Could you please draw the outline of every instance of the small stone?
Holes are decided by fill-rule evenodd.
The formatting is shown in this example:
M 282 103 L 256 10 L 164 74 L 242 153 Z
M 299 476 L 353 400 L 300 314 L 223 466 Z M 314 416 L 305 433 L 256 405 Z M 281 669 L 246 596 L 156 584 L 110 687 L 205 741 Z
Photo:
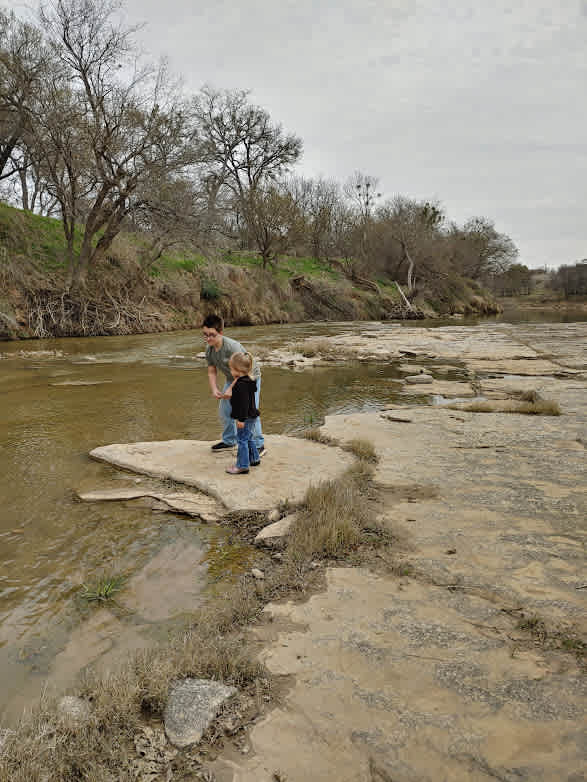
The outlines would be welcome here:
M 316 561 L 312 561 L 310 565 L 310 566 L 312 569 L 316 569 L 320 566 L 320 562 Z
M 172 686 L 165 709 L 164 716 L 165 732 L 170 742 L 176 747 L 183 748 L 197 743 L 218 712 L 222 704 L 237 692 L 236 688 L 227 686 L 215 681 L 200 679 L 186 679 Z
M 135 484 L 139 484 L 142 483 L 142 478 L 135 478 L 134 481 Z
M 255 579 L 259 580 L 263 580 L 265 576 L 263 571 L 257 568 L 252 568 L 251 573 Z
M 81 727 L 88 721 L 90 714 L 90 707 L 87 701 L 75 696 L 63 696 L 59 701 L 57 709 L 60 716 L 70 727 L 75 728 Z
M 277 560 L 278 561 L 282 561 L 283 559 L 283 555 L 279 552 L 277 552 L 273 554 L 273 559 Z
M 280 513 L 277 509 L 273 509 L 268 515 L 268 520 L 271 522 L 275 522 L 279 521 L 280 517 Z
M 259 532 L 255 538 L 255 544 L 272 547 L 281 545 L 290 529 L 296 518 L 296 514 L 289 514 L 283 518 L 265 527 Z
M 451 548 L 449 549 L 447 549 L 445 553 L 448 555 L 453 555 L 457 553 L 456 550 L 457 549 Z
M 433 382 L 433 378 L 431 375 L 423 374 L 416 375 L 410 375 L 405 377 L 405 381 L 410 384 L 418 384 L 423 383 L 428 384 Z

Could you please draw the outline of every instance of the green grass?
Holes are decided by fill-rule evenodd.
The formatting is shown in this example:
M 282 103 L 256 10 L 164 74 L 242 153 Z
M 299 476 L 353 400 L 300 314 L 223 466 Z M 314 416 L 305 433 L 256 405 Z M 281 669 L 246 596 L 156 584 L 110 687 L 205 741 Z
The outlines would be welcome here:
M 152 276 L 158 276 L 171 272 L 182 270 L 191 273 L 204 266 L 207 262 L 203 255 L 195 253 L 186 255 L 186 252 L 176 249 L 171 249 L 163 253 L 161 257 L 153 267 L 151 272 Z
M 60 219 L 44 217 L 23 211 L 0 202 L 0 248 L 5 247 L 9 256 L 20 255 L 25 256 L 41 271 L 51 271 L 64 268 L 66 263 L 66 241 Z M 285 256 L 278 259 L 275 269 L 275 275 L 282 283 L 294 276 L 299 275 L 333 281 L 341 280 L 344 275 L 333 269 L 327 261 L 310 257 Z M 176 247 L 166 250 L 149 271 L 151 277 L 165 277 L 179 271 L 193 273 L 204 267 L 209 261 L 200 253 Z M 260 268 L 262 264 L 259 253 L 251 251 L 224 251 L 221 259 L 223 263 L 246 268 Z M 119 236 L 139 253 L 144 240 L 139 234 L 123 233 Z M 80 252 L 82 238 L 82 229 L 76 228 L 73 250 Z M 398 296 L 395 286 L 382 282 L 386 294 L 393 298 Z
M 61 221 L 54 218 L 43 217 L 14 208 L 0 202 L 0 246 L 5 247 L 10 255 L 23 255 L 31 261 L 41 270 L 50 271 L 65 267 L 66 242 Z M 81 231 L 76 230 L 74 241 L 74 247 L 77 252 L 80 248 L 82 236 Z
M 95 602 L 107 602 L 113 600 L 115 595 L 121 590 L 124 584 L 125 580 L 124 576 L 101 576 L 97 581 L 92 584 L 83 584 L 78 596 L 83 600 L 90 603 Z
M 308 257 L 300 257 L 288 256 L 277 259 L 276 268 L 276 274 L 278 278 L 285 279 L 298 275 L 303 275 L 313 277 L 321 277 L 338 281 L 341 277 L 340 273 L 332 269 L 326 261 Z M 232 251 L 224 253 L 222 258 L 223 262 L 233 265 L 247 268 L 263 266 L 259 253 L 247 251 Z

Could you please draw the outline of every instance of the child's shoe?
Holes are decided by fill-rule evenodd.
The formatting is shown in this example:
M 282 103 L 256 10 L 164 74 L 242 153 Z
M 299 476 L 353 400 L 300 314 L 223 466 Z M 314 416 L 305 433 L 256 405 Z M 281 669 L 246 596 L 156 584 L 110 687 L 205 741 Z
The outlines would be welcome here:
M 250 471 L 249 470 L 248 468 L 240 468 L 236 465 L 231 465 L 233 466 L 226 468 L 226 473 L 233 475 L 240 474 L 246 474 Z
M 260 465 L 260 460 L 258 461 L 250 462 L 250 466 L 252 467 L 256 467 L 256 466 Z

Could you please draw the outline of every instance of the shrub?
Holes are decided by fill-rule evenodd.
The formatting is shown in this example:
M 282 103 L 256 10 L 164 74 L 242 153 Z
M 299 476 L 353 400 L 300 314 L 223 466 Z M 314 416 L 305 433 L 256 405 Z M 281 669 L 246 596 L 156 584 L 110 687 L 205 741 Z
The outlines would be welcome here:
M 214 300 L 219 299 L 222 295 L 222 291 L 217 281 L 211 278 L 204 277 L 201 281 L 201 285 L 200 298 L 207 300 Z

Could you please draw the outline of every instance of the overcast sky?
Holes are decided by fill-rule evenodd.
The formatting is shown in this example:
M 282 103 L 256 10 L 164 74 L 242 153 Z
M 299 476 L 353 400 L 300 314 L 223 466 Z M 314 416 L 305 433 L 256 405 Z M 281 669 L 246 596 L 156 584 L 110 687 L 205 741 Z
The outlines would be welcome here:
M 206 82 L 216 87 L 251 89 L 252 99 L 304 140 L 303 174 L 346 179 L 355 169 L 379 177 L 384 198 L 399 193 L 418 198 L 439 198 L 451 219 L 461 222 L 475 214 L 489 217 L 519 245 L 521 261 L 532 267 L 572 262 L 587 256 L 587 0 L 520 0 L 516 2 L 463 0 L 295 0 L 125 0 L 127 21 L 147 23 L 138 37 L 150 57 L 168 56 L 172 70 L 182 74 L 187 88 L 196 91 Z

